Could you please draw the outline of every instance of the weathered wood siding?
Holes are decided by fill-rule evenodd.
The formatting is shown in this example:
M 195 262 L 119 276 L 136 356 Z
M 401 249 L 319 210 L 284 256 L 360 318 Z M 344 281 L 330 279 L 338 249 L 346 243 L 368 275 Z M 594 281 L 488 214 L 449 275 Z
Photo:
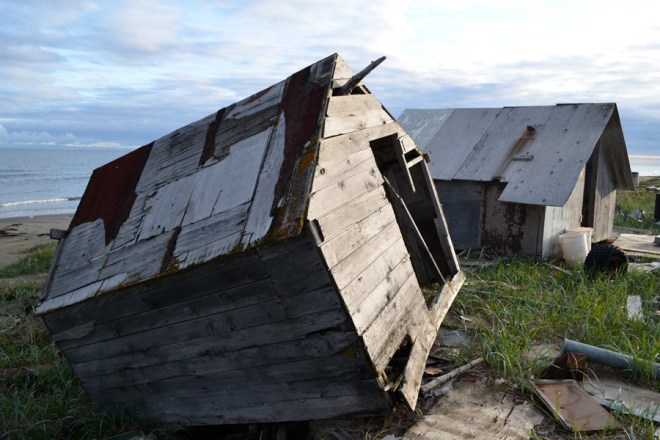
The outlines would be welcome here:
M 542 253 L 541 258 L 557 258 L 561 257 L 561 248 L 558 236 L 565 232 L 566 228 L 577 227 L 581 226 L 584 187 L 585 183 L 585 174 L 584 169 L 580 174 L 573 190 L 566 204 L 562 207 L 558 207 L 548 206 L 544 208 L 543 223 Z
M 370 141 L 404 133 L 372 95 L 331 96 L 311 192 L 308 218 L 316 229 L 319 248 L 348 313 L 375 369 L 382 387 L 388 388 L 388 379 L 386 369 L 394 354 L 404 341 L 411 341 L 412 347 L 401 392 L 414 409 L 425 362 L 441 321 L 463 280 L 462 273 L 452 283 L 448 282 L 435 309 L 430 311 L 419 284 L 394 211 L 383 186 L 384 182 L 370 146 Z M 365 111 L 368 117 L 361 117 Z
M 95 171 L 68 234 L 58 252 L 57 264 L 45 292 L 47 300 L 39 309 L 40 314 L 121 287 L 147 280 L 160 274 L 207 262 L 216 257 L 249 248 L 271 236 L 282 238 L 296 235 L 301 231 L 319 137 L 336 56 L 331 56 L 252 96 L 162 137 L 154 142 Z
M 616 200 L 616 189 L 614 184 L 614 180 L 609 167 L 603 145 L 599 145 L 594 151 L 592 158 L 595 169 L 589 186 L 590 194 L 588 194 L 590 202 L 590 206 L 586 214 L 586 218 L 583 218 L 583 224 L 593 228 L 592 242 L 597 242 L 609 239 L 612 233 L 614 215 Z
M 349 413 L 375 413 L 385 410 L 389 404 L 374 375 L 365 352 L 321 259 L 316 244 L 308 233 L 297 238 L 232 257 L 223 258 L 200 267 L 103 296 L 45 315 L 44 319 L 56 342 L 95 404 L 101 407 L 138 407 L 142 415 L 169 424 L 212 424 L 260 422 L 300 419 L 326 418 Z
M 539 206 L 504 202 L 499 201 L 505 185 L 497 182 L 483 184 L 484 194 L 482 212 L 482 219 L 481 244 L 491 248 L 497 252 L 504 255 L 519 253 L 533 257 L 539 257 L 541 252 L 539 243 L 541 234 L 540 227 L 542 219 L 543 207 Z

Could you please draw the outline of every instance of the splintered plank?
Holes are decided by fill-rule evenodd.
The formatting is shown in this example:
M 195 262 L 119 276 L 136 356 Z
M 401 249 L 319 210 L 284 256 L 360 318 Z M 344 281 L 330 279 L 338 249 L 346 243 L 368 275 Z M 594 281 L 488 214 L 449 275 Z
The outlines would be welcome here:
M 191 175 L 171 182 L 161 187 L 146 199 L 144 208 L 145 214 L 142 220 L 137 240 L 140 241 L 171 231 L 180 226 L 187 206 L 190 200 L 195 179 L 195 175 Z
M 351 176 L 319 191 L 315 192 L 310 195 L 310 199 L 308 213 L 308 218 L 313 219 L 318 218 L 344 204 L 349 202 L 355 198 L 382 185 L 383 180 L 381 175 L 374 163 L 374 166 L 359 173 Z
M 227 112 L 226 119 L 241 119 L 247 117 L 271 107 L 278 105 L 282 98 L 284 87 L 286 81 L 282 81 L 274 85 L 237 103 Z
M 317 219 L 324 241 L 328 241 L 347 228 L 356 222 L 360 221 L 389 204 L 389 201 L 382 186 L 359 196 L 345 204 Z
M 172 239 L 175 233 L 171 231 L 147 240 L 140 241 L 135 244 L 117 250 L 107 254 L 103 267 L 98 273 L 99 280 L 105 280 L 120 274 L 126 274 L 123 283 L 130 283 L 139 281 L 142 279 L 147 279 L 161 271 L 168 249 L 167 245 Z
M 350 133 L 368 128 L 393 122 L 392 118 L 382 107 L 381 109 L 373 110 L 355 115 L 342 115 L 326 118 L 322 137 L 327 138 L 343 134 Z
M 414 342 L 416 338 L 419 326 L 426 320 L 424 314 L 418 316 L 412 313 L 413 310 L 420 311 L 417 306 L 426 304 L 419 288 L 416 278 L 412 276 L 406 282 L 362 335 L 365 346 L 377 371 L 383 371 L 389 362 L 390 359 L 407 333 Z
M 345 229 L 333 238 L 322 243 L 320 247 L 328 267 L 332 268 L 338 263 L 379 233 L 389 225 L 397 220 L 390 205 L 384 205 L 383 207 Z

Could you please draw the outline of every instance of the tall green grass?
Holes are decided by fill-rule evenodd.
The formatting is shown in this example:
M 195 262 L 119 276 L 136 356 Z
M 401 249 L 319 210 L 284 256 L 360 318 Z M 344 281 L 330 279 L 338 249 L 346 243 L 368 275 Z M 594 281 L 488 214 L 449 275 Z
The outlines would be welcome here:
M 56 246 L 56 242 L 50 242 L 50 243 L 38 245 L 28 250 L 27 255 L 15 263 L 9 265 L 4 267 L 0 268 L 0 278 L 11 278 L 24 275 L 38 274 L 49 270 Z
M 645 219 L 641 222 L 631 218 L 615 216 L 614 221 L 614 226 L 630 228 L 643 230 L 653 235 L 660 235 L 660 225 L 656 225 L 653 217 L 654 213 L 655 199 L 655 194 L 646 190 L 644 186 L 640 186 L 634 191 L 617 191 L 617 203 L 626 214 L 638 209 L 642 209 L 645 214 Z
M 0 281 L 0 439 L 92 439 L 103 438 L 138 428 L 139 423 L 134 415 L 127 413 L 97 413 L 77 381 L 73 376 L 70 368 L 61 357 L 41 320 L 34 316 L 34 308 L 38 303 L 42 286 L 41 282 L 22 279 L 16 282 Z M 22 260 L 0 272 L 2 278 L 40 273 L 48 269 L 54 246 L 39 246 Z
M 606 276 L 586 276 L 580 268 L 571 272 L 559 270 L 553 266 L 520 258 L 501 261 L 493 267 L 469 271 L 466 282 L 452 306 L 452 313 L 458 313 L 468 318 L 474 335 L 473 344 L 462 357 L 483 356 L 488 366 L 524 389 L 528 389 L 527 380 L 539 376 L 552 360 L 546 355 L 530 356 L 535 346 L 550 343 L 560 348 L 564 337 L 631 355 L 640 360 L 658 362 L 660 357 L 660 324 L 655 312 L 660 291 L 660 271 L 651 272 L 629 271 L 612 279 Z M 624 379 L 660 392 L 660 384 L 648 363 L 635 363 Z M 652 438 L 655 427 L 651 421 L 618 413 L 617 418 L 622 422 L 627 433 L 635 433 L 636 438 Z M 626 307 L 628 295 L 641 295 L 645 320 L 628 320 Z
M 630 271 L 613 279 L 603 276 L 590 277 L 579 270 L 567 273 L 557 270 L 546 264 L 517 258 L 503 261 L 493 267 L 469 272 L 467 281 L 454 303 L 453 310 L 463 310 L 466 314 L 478 317 L 477 329 L 485 359 L 495 369 L 522 380 L 538 374 L 545 364 L 526 356 L 536 344 L 552 342 L 560 343 L 564 337 L 585 343 L 631 354 L 639 359 L 657 362 L 660 356 L 660 326 L 654 315 L 655 302 L 660 294 L 660 272 Z M 627 295 L 641 295 L 645 321 L 627 319 Z M 632 373 L 634 379 L 659 391 L 658 382 L 650 369 L 637 365 Z

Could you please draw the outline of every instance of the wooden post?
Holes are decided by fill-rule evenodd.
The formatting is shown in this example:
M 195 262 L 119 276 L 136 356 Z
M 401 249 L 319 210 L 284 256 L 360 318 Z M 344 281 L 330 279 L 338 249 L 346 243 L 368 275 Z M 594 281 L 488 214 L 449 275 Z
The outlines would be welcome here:
M 349 79 L 347 83 L 342 86 L 336 93 L 336 95 L 349 95 L 352 91 L 364 77 L 365 77 L 374 69 L 387 58 L 383 56 L 378 59 L 372 62 L 364 69 Z

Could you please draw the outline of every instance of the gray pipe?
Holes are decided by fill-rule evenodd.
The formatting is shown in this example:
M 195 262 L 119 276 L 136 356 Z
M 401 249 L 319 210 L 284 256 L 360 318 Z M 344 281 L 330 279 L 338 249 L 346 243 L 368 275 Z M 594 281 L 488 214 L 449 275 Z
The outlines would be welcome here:
M 637 359 L 629 355 L 616 352 L 582 343 L 565 338 L 562 349 L 562 353 L 574 352 L 586 355 L 587 360 L 614 368 L 624 370 L 631 370 L 634 363 L 638 363 L 653 368 L 656 377 L 660 377 L 660 364 L 648 361 Z

